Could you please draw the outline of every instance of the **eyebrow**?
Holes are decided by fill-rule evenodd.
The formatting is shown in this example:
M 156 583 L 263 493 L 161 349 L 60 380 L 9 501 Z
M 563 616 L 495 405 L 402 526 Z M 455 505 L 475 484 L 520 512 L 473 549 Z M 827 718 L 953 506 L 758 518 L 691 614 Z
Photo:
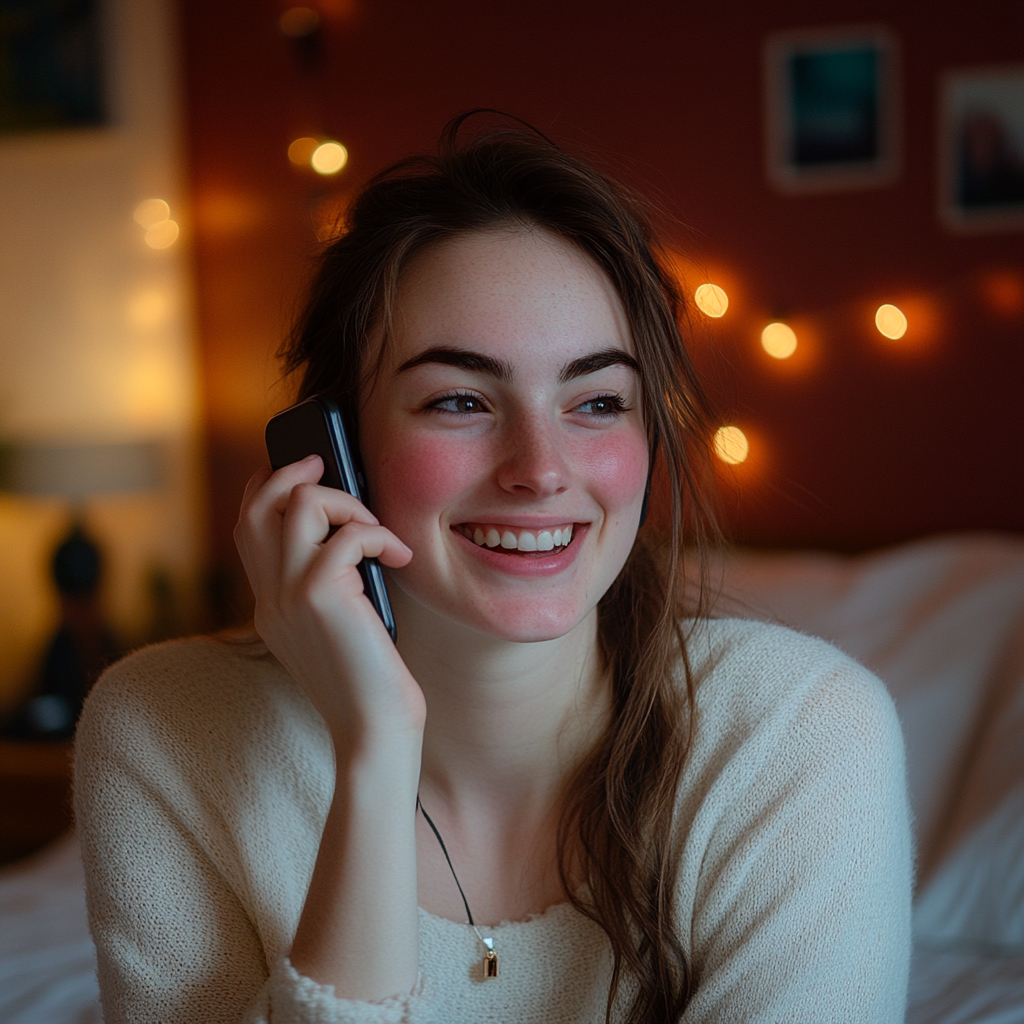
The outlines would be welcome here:
M 510 383 L 514 377 L 511 364 L 507 361 L 468 350 L 451 347 L 434 347 L 427 350 L 401 364 L 396 370 L 397 374 L 425 364 L 442 364 L 489 375 L 504 383 Z M 640 376 L 640 368 L 637 360 L 621 349 L 609 348 L 576 359 L 566 364 L 559 373 L 559 383 L 564 383 L 614 365 L 624 365 Z
M 425 351 L 401 364 L 395 374 L 403 372 L 418 366 L 432 363 L 452 366 L 470 371 L 484 373 L 506 383 L 511 383 L 513 376 L 512 365 L 506 361 L 467 350 L 447 347 L 434 347 Z
M 621 349 L 608 348 L 574 360 L 565 365 L 559 375 L 559 383 L 565 383 L 574 379 L 614 365 L 624 365 L 640 376 L 640 368 L 637 360 Z

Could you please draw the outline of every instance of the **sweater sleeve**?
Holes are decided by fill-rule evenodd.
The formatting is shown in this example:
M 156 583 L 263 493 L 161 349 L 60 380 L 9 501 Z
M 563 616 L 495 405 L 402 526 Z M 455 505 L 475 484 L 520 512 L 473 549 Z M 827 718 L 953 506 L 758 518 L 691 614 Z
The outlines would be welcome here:
M 296 973 L 282 954 L 290 944 L 294 913 L 267 914 L 245 858 L 232 851 L 230 838 L 238 828 L 222 820 L 231 809 L 242 816 L 260 814 L 258 801 L 208 801 L 205 791 L 229 788 L 233 751 L 226 733 L 221 736 L 224 755 L 221 769 L 212 771 L 196 734 L 203 728 L 196 720 L 188 739 L 158 698 L 148 699 L 155 688 L 130 660 L 114 668 L 92 693 L 77 732 L 75 799 L 78 832 L 83 853 L 90 924 L 96 947 L 101 996 L 106 1024 L 356 1024 L 422 1024 L 431 1006 L 420 985 L 412 995 L 372 1004 L 336 999 L 332 990 Z M 290 837 L 281 846 L 264 850 L 267 860 L 283 860 Z M 283 922 L 275 938 L 268 916 Z M 266 833 L 253 828 L 261 843 L 266 845 Z M 288 874 L 291 865 L 277 864 Z
M 704 834 L 694 888 L 690 939 L 694 985 L 684 1024 L 903 1024 L 909 962 L 912 856 L 901 730 L 891 701 L 883 686 L 867 672 L 836 654 L 839 665 L 810 685 L 779 694 L 778 703 L 732 749 L 693 822 L 694 832 Z

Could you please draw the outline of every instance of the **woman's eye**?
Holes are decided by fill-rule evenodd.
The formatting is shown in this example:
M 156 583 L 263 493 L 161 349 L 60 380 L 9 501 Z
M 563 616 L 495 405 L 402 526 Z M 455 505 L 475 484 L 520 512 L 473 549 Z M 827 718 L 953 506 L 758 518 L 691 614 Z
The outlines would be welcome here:
M 431 410 L 449 412 L 459 414 L 475 414 L 485 411 L 482 401 L 476 396 L 471 394 L 455 394 L 444 396 L 431 403 L 429 407 Z
M 625 411 L 625 403 L 622 397 L 618 395 L 603 395 L 588 400 L 577 406 L 575 411 L 597 416 L 613 416 Z

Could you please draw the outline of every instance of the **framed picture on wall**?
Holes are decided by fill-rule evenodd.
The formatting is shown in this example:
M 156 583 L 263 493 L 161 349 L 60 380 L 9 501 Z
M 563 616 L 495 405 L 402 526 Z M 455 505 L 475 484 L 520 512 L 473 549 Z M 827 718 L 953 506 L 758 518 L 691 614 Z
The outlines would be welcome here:
M 767 175 L 776 187 L 786 192 L 830 191 L 887 186 L 897 178 L 899 167 L 898 47 L 894 34 L 881 26 L 861 26 L 787 32 L 768 37 L 764 50 Z
M 942 82 L 940 106 L 939 157 L 940 217 L 951 230 L 966 232 L 1016 230 L 1024 229 L 1024 65 L 949 72 Z
M 0 135 L 99 127 L 107 122 L 104 91 L 100 0 L 0 0 Z

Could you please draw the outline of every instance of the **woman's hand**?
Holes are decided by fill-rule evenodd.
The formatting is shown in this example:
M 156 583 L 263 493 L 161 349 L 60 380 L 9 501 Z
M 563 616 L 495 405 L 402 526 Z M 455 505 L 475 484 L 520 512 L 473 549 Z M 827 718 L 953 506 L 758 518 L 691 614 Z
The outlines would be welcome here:
M 403 567 L 413 557 L 410 549 L 375 518 L 357 499 L 342 491 L 317 485 L 324 467 L 319 455 L 273 472 L 266 466 L 251 477 L 244 496 L 234 537 L 256 599 L 255 627 L 267 645 L 311 699 L 336 740 L 343 737 L 349 750 L 369 735 L 393 736 L 421 732 L 426 715 L 422 693 L 407 669 L 364 591 L 357 565 L 364 558 L 373 556 L 389 567 Z M 328 539 L 331 526 L 338 530 Z

